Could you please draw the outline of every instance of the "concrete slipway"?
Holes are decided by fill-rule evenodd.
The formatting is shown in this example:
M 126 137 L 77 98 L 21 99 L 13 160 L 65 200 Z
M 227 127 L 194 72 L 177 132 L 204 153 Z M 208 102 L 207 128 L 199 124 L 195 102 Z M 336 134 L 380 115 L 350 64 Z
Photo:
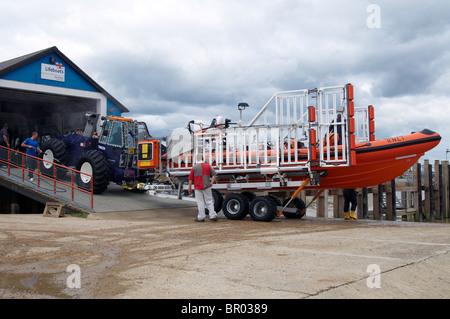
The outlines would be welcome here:
M 94 197 L 97 212 L 85 218 L 75 217 L 51 218 L 38 215 L 0 215 L 0 297 L 5 298 L 237 298 L 390 298 L 450 298 L 450 226 L 446 224 L 433 224 L 366 220 L 350 221 L 335 219 L 320 219 L 307 216 L 300 220 L 289 220 L 281 217 L 269 223 L 255 222 L 250 219 L 239 221 L 227 220 L 221 213 L 219 222 L 194 223 L 196 207 L 194 202 L 156 198 L 143 194 L 126 192 L 121 188 L 111 187 L 103 195 Z M 81 289 L 68 288 L 68 265 L 79 265 Z M 382 273 L 375 279 L 369 278 L 375 265 Z

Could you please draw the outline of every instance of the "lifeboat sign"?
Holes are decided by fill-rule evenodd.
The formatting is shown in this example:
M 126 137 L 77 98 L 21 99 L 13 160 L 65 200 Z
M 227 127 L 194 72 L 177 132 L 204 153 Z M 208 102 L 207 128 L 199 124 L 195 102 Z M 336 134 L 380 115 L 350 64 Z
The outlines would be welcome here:
M 389 138 L 387 139 L 387 143 L 393 143 L 405 141 L 405 138 L 402 136 L 398 137 Z
M 63 67 L 61 63 L 51 64 L 46 64 L 42 63 L 41 66 L 41 79 L 43 79 L 61 82 L 65 82 L 65 67 Z

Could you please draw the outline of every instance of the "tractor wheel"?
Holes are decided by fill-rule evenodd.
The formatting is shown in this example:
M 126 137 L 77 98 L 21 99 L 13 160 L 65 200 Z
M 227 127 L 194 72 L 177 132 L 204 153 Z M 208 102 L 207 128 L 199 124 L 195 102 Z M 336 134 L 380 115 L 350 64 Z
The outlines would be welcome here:
M 43 154 L 42 158 L 46 161 L 41 161 L 40 170 L 42 174 L 53 177 L 54 175 L 54 163 L 64 165 L 68 154 L 67 147 L 64 141 L 54 138 L 52 138 L 45 142 L 42 148 Z M 65 170 L 60 168 L 61 167 L 56 166 L 57 177 L 61 177 L 65 176 Z
M 236 193 L 232 193 L 226 197 L 223 203 L 223 213 L 228 219 L 235 220 L 243 219 L 248 213 L 248 209 L 249 205 L 248 201 L 245 197 L 240 194 Z
M 76 175 L 76 182 L 79 187 L 84 189 L 91 190 L 91 175 L 93 178 L 93 194 L 99 194 L 105 191 L 109 183 L 110 177 L 110 167 L 107 159 L 103 153 L 97 150 L 89 150 L 84 153 L 78 163 L 77 168 L 81 173 Z M 88 175 L 81 174 L 83 173 L 88 174 Z
M 250 214 L 253 220 L 258 221 L 264 221 L 268 222 L 273 220 L 277 216 L 277 212 L 276 205 L 273 199 L 267 196 L 259 196 L 254 199 L 250 204 Z
M 283 212 L 283 215 L 287 218 L 294 219 L 298 219 L 302 218 L 305 214 L 306 212 L 305 208 L 306 208 L 304 201 L 298 198 L 296 198 L 291 201 L 287 207 L 292 208 L 297 208 L 296 212 Z M 283 207 L 287 204 L 290 199 L 291 198 L 287 198 L 283 203 Z

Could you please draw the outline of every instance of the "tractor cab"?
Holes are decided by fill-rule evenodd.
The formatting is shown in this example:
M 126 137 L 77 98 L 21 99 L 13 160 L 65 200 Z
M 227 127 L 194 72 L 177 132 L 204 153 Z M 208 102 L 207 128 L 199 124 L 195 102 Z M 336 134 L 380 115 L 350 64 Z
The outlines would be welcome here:
M 137 144 L 140 140 L 147 140 L 150 136 L 146 124 L 143 122 L 139 122 L 126 118 L 118 116 L 109 116 L 107 117 L 102 117 L 103 121 L 98 142 L 98 149 L 103 151 L 106 155 L 110 163 L 113 167 L 117 166 L 121 168 L 136 168 L 137 164 L 136 152 Z
M 101 129 L 99 140 L 99 143 L 114 146 L 118 148 L 135 149 L 138 141 L 148 139 L 150 136 L 147 126 L 144 122 L 139 122 L 129 119 L 117 116 L 110 116 L 108 117 L 102 117 L 103 122 Z

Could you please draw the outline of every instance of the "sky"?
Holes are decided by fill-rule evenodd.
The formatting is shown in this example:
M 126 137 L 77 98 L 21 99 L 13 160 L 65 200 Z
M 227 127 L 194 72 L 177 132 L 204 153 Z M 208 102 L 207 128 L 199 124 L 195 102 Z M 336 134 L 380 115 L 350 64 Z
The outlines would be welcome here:
M 425 158 L 432 160 L 450 159 L 450 104 L 450 1 L 352 0 L 171 0 L 88 1 L 16 0 L 3 2 L 0 14 L 1 61 L 55 46 L 112 95 L 131 111 L 123 115 L 146 122 L 153 136 L 167 136 L 175 128 L 185 126 L 192 118 L 209 124 L 218 114 L 235 121 L 239 119 L 238 103 L 245 102 L 251 106 L 243 112 L 243 122 L 248 123 L 275 92 L 298 89 L 308 89 L 352 83 L 355 87 L 355 106 L 375 105 L 376 139 L 393 137 L 428 128 L 443 136 L 440 145 L 426 154 Z

